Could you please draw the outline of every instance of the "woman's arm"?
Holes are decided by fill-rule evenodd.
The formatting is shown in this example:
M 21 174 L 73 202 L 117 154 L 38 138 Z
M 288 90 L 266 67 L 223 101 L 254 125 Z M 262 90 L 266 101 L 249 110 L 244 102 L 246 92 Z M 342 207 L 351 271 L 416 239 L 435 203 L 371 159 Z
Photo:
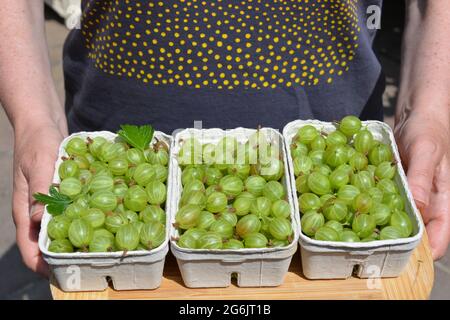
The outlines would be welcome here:
M 0 100 L 13 126 L 15 138 L 14 156 L 13 216 L 17 229 L 17 242 L 26 265 L 35 271 L 46 274 L 47 268 L 40 255 L 37 243 L 39 224 L 43 211 L 43 207 L 34 201 L 32 195 L 36 192 L 47 193 L 52 178 L 58 145 L 67 131 L 67 127 L 63 108 L 58 98 L 52 78 L 51 73 L 44 27 L 44 9 L 42 0 L 3 0 L 0 9 Z
M 450 1 L 444 0 L 406 0 L 407 10 L 406 26 L 403 44 L 402 58 L 401 84 L 397 107 L 395 131 L 403 160 L 407 167 L 408 181 L 417 204 L 422 213 L 427 229 L 434 259 L 439 258 L 444 255 L 450 239 L 450 37 Z

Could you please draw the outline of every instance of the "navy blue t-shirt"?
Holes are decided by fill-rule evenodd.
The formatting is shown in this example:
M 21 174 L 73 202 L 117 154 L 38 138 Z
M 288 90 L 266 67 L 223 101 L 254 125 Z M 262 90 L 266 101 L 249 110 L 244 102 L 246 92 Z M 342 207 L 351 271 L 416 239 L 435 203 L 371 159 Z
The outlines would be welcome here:
M 170 134 L 173 130 L 193 126 L 195 121 L 202 121 L 202 126 L 223 128 L 268 126 L 280 129 L 288 122 L 299 118 L 332 121 L 349 114 L 358 115 L 365 119 L 382 119 L 381 97 L 384 86 L 380 65 L 372 49 L 375 32 L 366 26 L 366 10 L 369 5 L 381 5 L 381 0 L 214 0 L 137 0 L 83 0 L 82 5 L 83 14 L 81 29 L 72 31 L 67 39 L 64 52 L 64 66 L 66 90 L 66 108 L 70 131 L 107 129 L 115 131 L 123 123 L 139 124 L 150 123 L 157 129 Z

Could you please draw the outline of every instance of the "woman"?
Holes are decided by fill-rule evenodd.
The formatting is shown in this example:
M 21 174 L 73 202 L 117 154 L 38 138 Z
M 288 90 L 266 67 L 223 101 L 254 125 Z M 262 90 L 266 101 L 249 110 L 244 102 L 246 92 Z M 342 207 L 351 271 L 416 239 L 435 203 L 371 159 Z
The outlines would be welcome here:
M 237 2 L 228 0 L 206 1 L 198 0 L 142 1 L 87 0 L 82 3 L 83 17 L 80 30 L 73 30 L 67 40 L 64 53 L 64 65 L 67 97 L 65 113 L 58 100 L 51 77 L 45 39 L 42 1 L 6 0 L 0 10 L 0 71 L 0 98 L 15 130 L 15 154 L 13 215 L 17 228 L 17 241 L 26 264 L 35 271 L 45 274 L 49 271 L 40 256 L 36 240 L 43 208 L 31 199 L 34 192 L 46 192 L 51 179 L 58 146 L 62 138 L 70 132 L 82 130 L 116 130 L 121 123 L 150 123 L 159 130 L 169 133 L 178 128 L 193 126 L 193 120 L 202 121 L 203 127 L 255 127 L 259 125 L 281 128 L 288 122 L 297 118 L 338 119 L 347 114 L 357 115 L 364 119 L 382 119 L 381 97 L 384 85 L 380 66 L 371 48 L 375 32 L 366 25 L 366 11 L 369 5 L 381 5 L 381 0 L 343 0 L 277 1 L 245 0 Z M 422 1 L 408 0 L 407 5 L 407 24 L 405 37 L 401 87 L 396 118 L 396 135 L 408 173 L 409 184 L 426 223 L 434 258 L 443 256 L 450 238 L 450 171 L 448 146 L 450 141 L 450 114 L 448 89 L 450 85 L 450 42 L 446 42 L 450 18 L 450 3 L 445 0 Z

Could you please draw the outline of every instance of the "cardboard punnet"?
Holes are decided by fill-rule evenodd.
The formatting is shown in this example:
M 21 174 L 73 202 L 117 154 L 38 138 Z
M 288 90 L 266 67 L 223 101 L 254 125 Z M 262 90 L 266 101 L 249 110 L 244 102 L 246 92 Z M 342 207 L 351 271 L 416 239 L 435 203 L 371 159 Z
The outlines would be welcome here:
M 177 260 L 185 285 L 192 288 L 203 287 L 226 287 L 230 285 L 232 276 L 237 276 L 237 286 L 246 287 L 277 286 L 282 284 L 289 267 L 292 257 L 296 251 L 299 232 L 295 215 L 290 180 L 287 170 L 287 160 L 284 145 L 284 139 L 279 132 L 269 128 L 263 128 L 262 131 L 274 141 L 280 142 L 280 151 L 285 168 L 285 174 L 282 180 L 287 192 L 288 201 L 291 206 L 291 216 L 294 233 L 294 238 L 292 243 L 286 247 L 278 248 L 223 250 L 185 249 L 178 246 L 175 240 L 179 235 L 177 228 L 172 228 L 171 237 L 171 250 Z M 173 184 L 172 196 L 170 208 L 171 221 L 175 224 L 175 217 L 178 210 L 178 204 L 182 193 L 181 172 L 177 157 L 182 141 L 194 137 L 198 138 L 201 143 L 216 143 L 225 135 L 234 137 L 241 143 L 246 142 L 251 135 L 255 133 L 255 129 L 236 128 L 231 130 L 211 129 L 187 129 L 175 134 L 171 151 L 171 180 Z
M 413 233 L 411 237 L 402 239 L 352 243 L 319 241 L 306 236 L 300 231 L 299 242 L 301 249 L 302 266 L 304 275 L 310 279 L 329 279 L 348 278 L 353 274 L 361 278 L 376 277 L 398 277 L 406 265 L 412 252 L 420 242 L 424 228 L 423 221 L 414 201 L 411 193 L 408 188 L 406 176 L 402 167 L 399 154 L 392 131 L 387 124 L 377 121 L 365 121 L 362 125 L 372 132 L 374 138 L 391 146 L 394 157 L 398 164 L 398 169 L 394 179 L 405 201 L 405 211 L 413 220 Z M 294 204 L 296 212 L 299 213 L 299 205 L 293 170 L 293 163 L 290 150 L 290 145 L 299 128 L 309 124 L 324 132 L 328 133 L 337 129 L 333 123 L 310 120 L 297 120 L 287 124 L 282 131 L 285 139 L 287 148 L 289 172 L 291 179 Z
M 47 234 L 47 226 L 52 217 L 45 209 L 41 224 L 41 228 L 39 236 L 39 247 L 45 260 L 49 265 L 56 280 L 63 291 L 101 291 L 107 288 L 109 279 L 115 289 L 120 290 L 154 289 L 160 286 L 163 272 L 165 257 L 169 250 L 168 237 L 170 230 L 170 218 L 168 213 L 166 221 L 166 240 L 156 249 L 149 251 L 118 252 L 104 253 L 53 253 L 48 251 L 50 240 Z M 101 136 L 111 141 L 117 138 L 116 134 L 106 131 L 97 132 L 81 132 L 73 134 L 62 141 L 59 150 L 58 159 L 55 164 L 55 171 L 52 183 L 60 183 L 58 168 L 62 161 L 61 157 L 66 156 L 65 146 L 72 137 L 91 138 Z M 173 138 L 161 132 L 155 132 L 153 142 L 157 139 L 166 142 L 169 147 Z M 171 195 L 170 180 L 167 184 L 168 199 Z M 166 212 L 169 212 L 170 203 L 166 200 Z

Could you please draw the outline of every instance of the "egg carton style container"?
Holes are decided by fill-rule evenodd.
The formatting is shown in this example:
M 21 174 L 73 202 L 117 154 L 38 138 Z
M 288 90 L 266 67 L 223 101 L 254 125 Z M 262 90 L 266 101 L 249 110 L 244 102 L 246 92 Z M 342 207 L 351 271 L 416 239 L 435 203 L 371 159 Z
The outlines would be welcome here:
M 317 241 L 301 233 L 301 225 L 299 220 L 300 233 L 299 240 L 303 272 L 308 279 L 343 279 L 354 275 L 361 278 L 378 277 L 386 278 L 399 276 L 409 260 L 411 254 L 421 240 L 424 228 L 423 222 L 407 184 L 406 176 L 402 167 L 398 150 L 392 130 L 387 124 L 377 121 L 366 121 L 362 124 L 372 133 L 375 139 L 390 145 L 397 164 L 397 172 L 394 180 L 399 188 L 400 193 L 405 200 L 405 211 L 413 221 L 413 233 L 411 237 L 400 239 L 353 243 Z M 307 125 L 311 125 L 327 133 L 334 131 L 336 127 L 332 123 L 313 120 L 297 120 L 287 124 L 283 130 L 286 143 L 286 148 L 292 185 L 291 189 L 293 193 L 294 205 L 299 214 L 299 207 L 292 159 L 290 149 L 290 145 L 299 128 Z
M 190 288 L 213 287 L 229 287 L 232 277 L 237 276 L 237 285 L 241 287 L 269 287 L 281 285 L 288 270 L 292 257 L 296 251 L 299 234 L 292 196 L 291 184 L 287 169 L 287 159 L 284 146 L 284 139 L 278 131 L 268 128 L 262 128 L 262 132 L 266 133 L 272 140 L 277 139 L 280 144 L 280 154 L 284 160 L 285 174 L 281 182 L 285 186 L 289 204 L 291 208 L 291 218 L 294 235 L 294 239 L 290 245 L 280 248 L 248 248 L 236 250 L 198 249 L 188 249 L 179 247 L 175 240 L 180 234 L 174 226 L 171 231 L 171 250 L 176 258 L 185 285 Z M 257 130 L 251 129 L 237 128 L 232 130 L 210 129 L 186 129 L 175 135 L 171 151 L 171 179 L 173 186 L 170 210 L 172 224 L 175 223 L 175 217 L 179 207 L 179 201 L 182 193 L 181 172 L 178 162 L 177 157 L 182 141 L 194 137 L 199 140 L 201 144 L 210 143 L 216 143 L 225 136 L 235 137 L 239 142 L 244 143 Z
M 48 250 L 50 240 L 47 234 L 47 226 L 52 217 L 45 209 L 41 224 L 41 228 L 39 236 L 39 247 L 45 260 L 48 264 L 60 288 L 65 292 L 86 291 L 104 291 L 108 286 L 108 280 L 110 280 L 115 290 L 155 289 L 159 287 L 162 279 L 165 257 L 169 250 L 168 239 L 170 228 L 169 207 L 170 203 L 166 200 L 166 240 L 156 249 L 149 251 L 118 252 L 104 253 L 53 253 Z M 56 162 L 53 183 L 59 183 L 58 167 L 62 162 L 61 157 L 66 156 L 65 146 L 71 138 L 78 137 L 85 139 L 101 136 L 111 141 L 115 140 L 118 136 L 111 132 L 102 131 L 98 132 L 81 132 L 72 135 L 63 140 L 60 146 L 58 159 Z M 172 142 L 170 136 L 160 132 L 155 132 L 152 143 L 157 140 L 166 142 L 170 148 Z M 170 180 L 167 184 L 167 198 L 171 196 Z

